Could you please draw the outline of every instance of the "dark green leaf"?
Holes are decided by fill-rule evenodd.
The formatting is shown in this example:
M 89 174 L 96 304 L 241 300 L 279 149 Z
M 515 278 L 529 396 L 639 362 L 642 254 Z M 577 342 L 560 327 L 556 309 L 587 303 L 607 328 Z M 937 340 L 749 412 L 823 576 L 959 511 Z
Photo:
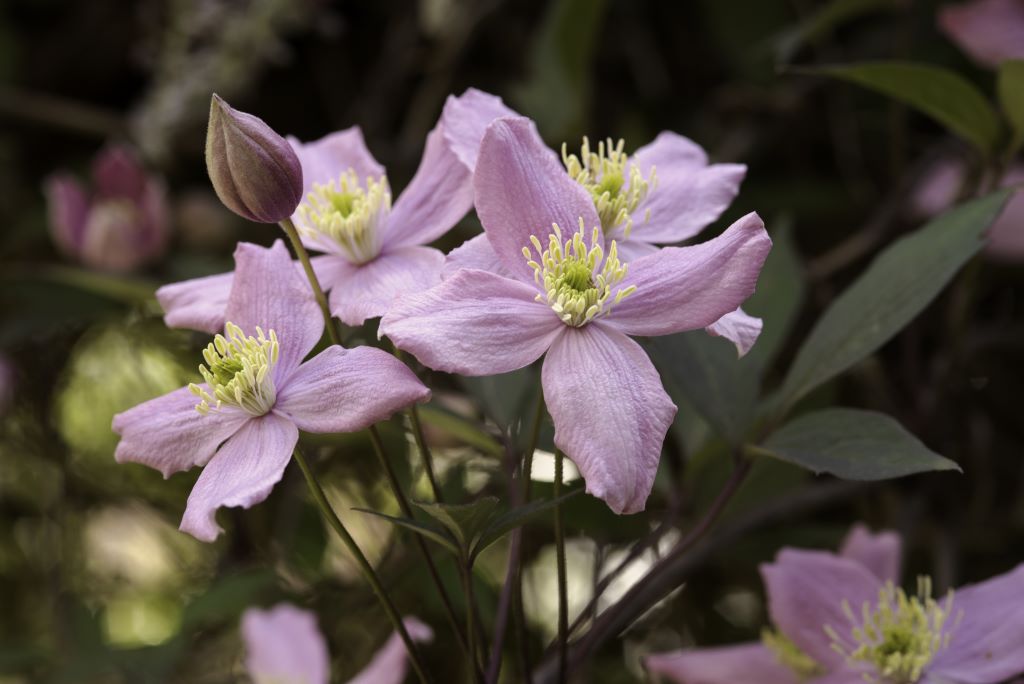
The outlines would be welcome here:
M 184 610 L 181 630 L 186 633 L 190 631 L 208 627 L 221 622 L 233 621 L 246 608 L 255 603 L 275 586 L 275 576 L 271 570 L 255 570 L 247 572 L 232 574 L 219 579 L 203 594 L 192 601 Z
M 459 377 L 460 381 L 472 395 L 478 398 L 482 404 L 485 415 L 503 428 L 508 428 L 526 415 L 525 407 L 535 396 L 539 380 L 536 369 L 531 366 L 508 373 L 481 377 Z
M 506 534 L 528 522 L 531 518 L 551 509 L 580 493 L 583 489 L 576 489 L 556 499 L 547 499 L 534 501 L 526 505 L 514 509 L 492 518 L 488 524 L 482 531 L 477 542 L 470 553 L 471 560 Z
M 354 508 L 353 510 L 378 517 L 396 525 L 421 535 L 439 544 L 458 556 L 460 552 L 458 541 L 443 527 L 424 523 L 407 518 L 392 516 L 368 509 Z
M 780 408 L 785 411 L 798 399 L 875 351 L 914 318 L 938 294 L 954 275 L 981 247 L 983 233 L 1001 210 L 1010 193 L 1003 190 L 956 207 L 890 246 L 873 262 L 863 275 L 840 295 L 819 320 L 800 349 L 780 391 Z
M 1006 154 L 1008 158 L 1014 156 L 1024 143 L 1024 60 L 1011 60 L 1003 62 L 1000 66 L 998 75 L 997 90 L 1001 108 L 1010 124 L 1012 132 L 1011 140 Z
M 468 445 L 475 447 L 485 453 L 495 455 L 503 455 L 503 448 L 493 437 L 468 420 L 429 405 L 420 407 L 419 412 L 423 422 L 446 432 L 459 439 Z
M 971 142 L 986 156 L 993 151 L 1000 134 L 1000 122 L 991 104 L 971 83 L 952 71 L 926 64 L 892 61 L 818 67 L 798 69 L 798 72 L 826 75 L 854 83 L 888 96 L 912 107 L 943 125 L 952 132 Z
M 446 527 L 458 542 L 461 548 L 468 552 L 479 534 L 496 514 L 496 509 L 499 502 L 497 498 L 488 496 L 467 504 L 414 503 L 415 505 Z
M 852 20 L 878 10 L 895 9 L 898 5 L 897 0 L 832 0 L 810 15 L 796 27 L 787 31 L 778 38 L 776 46 L 776 60 L 782 63 L 789 62 L 799 49 L 809 43 L 813 43 L 829 36 L 835 29 Z
M 894 478 L 920 472 L 942 470 L 960 470 L 956 463 L 931 451 L 891 417 L 876 412 L 852 409 L 836 408 L 811 413 L 800 417 L 781 428 L 766 441 L 764 448 L 776 458 L 804 467 L 818 474 L 829 473 L 844 479 L 868 481 Z

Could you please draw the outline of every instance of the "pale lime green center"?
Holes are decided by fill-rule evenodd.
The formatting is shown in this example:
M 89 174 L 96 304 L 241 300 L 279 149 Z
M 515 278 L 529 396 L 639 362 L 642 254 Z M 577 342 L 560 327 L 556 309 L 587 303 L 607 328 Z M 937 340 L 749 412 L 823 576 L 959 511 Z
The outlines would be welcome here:
M 635 292 L 636 286 L 617 287 L 627 274 L 629 268 L 618 260 L 616 242 L 612 241 L 606 257 L 600 243 L 601 237 L 598 228 L 594 227 L 589 245 L 584 241 L 585 227 L 581 218 L 579 228 L 570 239 L 564 239 L 558 224 L 553 224 L 546 249 L 537 236 L 529 238 L 536 254 L 527 247 L 523 247 L 523 253 L 535 275 L 535 281 L 544 288 L 545 295 L 537 294 L 537 300 L 546 302 L 565 324 L 575 327 L 583 326 L 598 316 L 608 314 L 613 306 Z
M 761 638 L 762 642 L 775 656 L 778 661 L 796 674 L 798 680 L 802 682 L 825 673 L 824 668 L 802 650 L 786 636 L 777 630 L 767 628 L 762 631 Z
M 336 245 L 352 263 L 361 264 L 372 260 L 380 253 L 382 232 L 391 208 L 391 196 L 386 177 L 382 176 L 378 179 L 367 177 L 363 185 L 354 169 L 349 169 L 337 179 L 326 184 L 314 183 L 313 189 L 299 208 L 299 228 L 303 235 L 317 242 Z
M 246 336 L 242 329 L 229 321 L 225 327 L 226 336 L 218 334 L 203 353 L 206 364 L 199 365 L 199 371 L 210 390 L 193 383 L 188 388 L 201 400 L 196 406 L 197 411 L 204 415 L 225 405 L 237 407 L 255 416 L 264 415 L 272 409 L 276 400 L 276 390 L 271 372 L 279 359 L 279 345 L 275 330 L 269 330 L 269 338 L 260 327 L 256 327 L 257 337 Z
M 621 235 L 623 239 L 628 238 L 633 226 L 633 213 L 658 183 L 654 167 L 646 178 L 624 152 L 624 141 L 620 139 L 617 143 L 610 139 L 599 143 L 596 152 L 591 148 L 588 138 L 584 137 L 579 156 L 568 154 L 566 143 L 562 147 L 562 159 L 569 175 L 590 193 L 605 233 Z M 649 219 L 649 212 L 645 212 L 644 220 Z
M 833 648 L 852 662 L 866 663 L 875 667 L 877 674 L 868 680 L 890 684 L 914 684 L 920 679 L 925 669 L 938 653 L 948 645 L 952 629 L 956 625 L 950 625 L 953 596 L 951 591 L 941 603 L 932 598 L 932 585 L 929 577 L 918 577 L 917 595 L 911 596 L 890 582 L 880 590 L 878 601 L 873 607 L 865 602 L 858 617 L 847 601 L 842 604 L 844 612 L 854 625 L 848 638 L 844 638 L 831 626 L 826 626 L 826 631 L 832 640 Z

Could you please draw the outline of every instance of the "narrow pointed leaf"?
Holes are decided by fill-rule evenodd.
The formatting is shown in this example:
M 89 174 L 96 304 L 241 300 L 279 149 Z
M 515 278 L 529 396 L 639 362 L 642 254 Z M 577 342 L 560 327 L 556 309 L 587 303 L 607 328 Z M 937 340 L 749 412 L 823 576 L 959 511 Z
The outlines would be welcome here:
M 844 371 L 882 346 L 926 307 L 970 258 L 982 248 L 984 232 L 1000 212 L 1010 194 L 1009 190 L 1003 190 L 958 206 L 930 222 L 925 227 L 897 241 L 883 252 L 858 279 L 839 296 L 817 322 L 799 351 L 779 393 L 778 402 L 783 411 L 813 389 Z
M 961 470 L 956 463 L 933 452 L 892 418 L 883 414 L 870 411 L 842 408 L 834 408 L 803 415 L 782 427 L 765 442 L 764 447 L 774 457 L 808 469 L 818 474 L 828 473 L 844 479 L 866 481 L 889 479 L 926 471 Z
M 998 72 L 997 90 L 1001 108 L 1011 127 L 1011 139 L 1005 156 L 1012 157 L 1024 144 L 1024 60 L 1010 60 L 1002 63 Z
M 412 519 L 392 516 L 368 509 L 354 508 L 353 510 L 381 518 L 395 525 L 405 528 L 439 544 L 447 549 L 457 556 L 461 553 L 457 540 L 452 537 L 445 528 L 426 524 Z
M 580 493 L 583 489 L 576 489 L 558 498 L 535 501 L 523 506 L 508 511 L 492 519 L 487 526 L 481 533 L 478 540 L 472 549 L 470 555 L 471 560 L 506 534 L 528 522 L 532 518 L 559 505 Z
M 466 504 L 415 503 L 416 506 L 442 524 L 459 543 L 460 547 L 468 552 L 479 533 L 497 513 L 495 512 L 499 502 L 496 497 L 483 497 L 474 502 Z

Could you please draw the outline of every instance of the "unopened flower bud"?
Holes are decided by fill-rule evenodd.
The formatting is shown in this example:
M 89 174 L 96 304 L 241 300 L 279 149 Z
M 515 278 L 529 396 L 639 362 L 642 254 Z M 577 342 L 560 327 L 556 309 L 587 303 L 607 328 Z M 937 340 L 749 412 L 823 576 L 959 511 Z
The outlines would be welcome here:
M 291 216 L 302 198 L 303 180 L 300 162 L 290 145 L 259 118 L 233 109 L 215 93 L 212 98 L 206 141 L 206 161 L 209 177 L 219 198 L 229 209 L 249 220 L 265 223 L 276 223 Z

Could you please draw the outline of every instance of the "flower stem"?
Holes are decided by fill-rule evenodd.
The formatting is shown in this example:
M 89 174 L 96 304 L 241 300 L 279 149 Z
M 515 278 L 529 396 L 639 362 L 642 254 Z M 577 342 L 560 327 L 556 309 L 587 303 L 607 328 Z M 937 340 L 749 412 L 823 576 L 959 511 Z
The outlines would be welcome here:
M 432 454 L 426 442 L 417 406 L 413 404 L 408 411 L 411 429 L 416 444 L 424 463 L 424 468 L 431 486 L 435 501 L 439 503 L 444 503 L 442 491 L 436 478 Z M 404 361 L 402 351 L 392 342 L 390 346 L 395 357 Z
M 287 236 L 305 272 L 317 302 L 322 312 L 328 334 L 333 344 L 341 345 L 340 336 L 329 309 L 328 302 L 313 268 L 308 254 L 294 225 L 290 219 L 284 219 L 279 224 Z
M 466 622 L 469 639 L 468 651 L 469 663 L 469 682 L 474 683 L 483 682 L 477 658 L 477 634 L 475 596 L 473 586 L 472 566 L 467 560 L 460 564 L 466 604 Z
M 555 522 L 554 529 L 557 557 L 558 609 L 559 674 L 558 681 L 563 684 L 567 681 L 568 647 L 568 608 L 566 558 L 562 512 L 562 504 L 557 504 L 555 508 Z M 555 467 L 553 495 L 556 501 L 561 495 L 564 456 L 561 450 L 556 448 L 555 453 Z
M 421 682 L 426 684 L 430 681 L 426 673 L 415 645 L 407 631 L 401 617 L 383 586 L 375 571 L 353 538 L 328 502 L 324 492 L 300 450 L 296 448 L 293 455 L 303 473 L 315 502 L 326 520 L 355 559 L 361 572 L 381 602 L 390 620 L 404 643 L 409 655 L 412 666 Z

